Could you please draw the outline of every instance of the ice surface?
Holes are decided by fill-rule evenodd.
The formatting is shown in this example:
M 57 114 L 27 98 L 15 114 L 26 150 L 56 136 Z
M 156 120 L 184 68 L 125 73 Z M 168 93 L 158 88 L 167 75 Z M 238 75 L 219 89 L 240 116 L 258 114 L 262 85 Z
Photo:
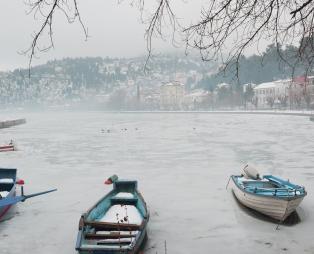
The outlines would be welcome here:
M 109 209 L 105 215 L 100 220 L 100 221 L 105 222 L 114 222 L 112 223 L 118 222 L 124 224 L 135 224 L 140 225 L 142 222 L 143 218 L 138 210 L 135 206 L 131 205 L 114 205 L 109 208 Z
M 216 115 L 201 113 L 114 114 L 99 112 L 55 112 L 33 113 L 16 115 L 11 111 L 12 118 L 26 117 L 27 124 L 0 130 L 0 141 L 14 139 L 19 143 L 20 151 L 0 154 L 0 167 L 18 168 L 18 176 L 27 182 L 24 188 L 26 194 L 37 192 L 56 187 L 59 191 L 31 199 L 17 205 L 18 214 L 13 218 L 0 224 L 0 254 L 76 254 L 75 245 L 80 215 L 113 188 L 103 184 L 103 180 L 114 174 L 122 178 L 138 180 L 138 188 L 142 193 L 150 210 L 149 233 L 145 254 L 165 253 L 163 243 L 167 240 L 167 254 L 188 254 L 219 253 L 246 254 L 257 253 L 266 254 L 289 253 L 305 254 L 314 253 L 313 233 L 314 229 L 314 168 L 314 138 L 313 123 L 307 117 L 264 115 Z M 261 174 L 272 174 L 305 186 L 308 192 L 298 210 L 302 222 L 292 226 L 279 226 L 280 230 L 276 230 L 276 224 L 256 217 L 239 206 L 230 191 L 230 184 L 227 192 L 225 188 L 230 174 L 240 174 L 248 161 L 259 167 Z M 111 128 L 111 133 L 102 133 L 101 129 Z M 6 117 L 0 113 L 0 118 Z

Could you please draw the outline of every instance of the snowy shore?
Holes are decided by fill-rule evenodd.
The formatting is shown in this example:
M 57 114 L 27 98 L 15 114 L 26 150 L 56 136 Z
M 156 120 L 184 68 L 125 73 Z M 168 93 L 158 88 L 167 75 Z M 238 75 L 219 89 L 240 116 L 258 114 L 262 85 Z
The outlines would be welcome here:
M 310 110 L 297 111 L 295 110 L 215 110 L 211 111 L 109 111 L 109 113 L 182 113 L 184 114 L 189 113 L 194 114 L 192 113 L 213 114 L 246 114 L 267 115 L 279 115 L 306 116 L 314 116 L 314 111 Z

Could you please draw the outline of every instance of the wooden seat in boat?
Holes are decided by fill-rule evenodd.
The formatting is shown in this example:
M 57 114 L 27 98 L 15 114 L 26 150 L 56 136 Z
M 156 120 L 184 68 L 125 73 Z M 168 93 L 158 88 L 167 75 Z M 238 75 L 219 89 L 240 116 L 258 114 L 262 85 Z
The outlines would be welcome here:
M 140 229 L 140 225 L 132 224 L 113 223 L 108 222 L 90 221 L 85 221 L 84 224 L 89 226 L 95 229 L 95 231 L 108 230 L 116 230 L 131 231 L 135 231 Z
M 133 205 L 135 206 L 137 204 L 138 200 L 137 198 L 123 198 L 117 197 L 113 197 L 111 198 L 110 198 L 112 206 L 113 205 L 118 204 L 129 205 Z
M 129 238 L 136 237 L 136 234 L 121 234 L 117 233 L 111 234 L 99 234 L 87 233 L 86 235 L 85 233 L 85 238 L 90 240 L 107 239 L 116 239 Z
M 131 238 L 127 239 L 122 239 L 106 240 L 102 240 L 97 242 L 97 245 L 112 245 L 112 244 L 120 246 L 124 245 L 128 245 L 132 243 L 133 239 L 134 238 Z

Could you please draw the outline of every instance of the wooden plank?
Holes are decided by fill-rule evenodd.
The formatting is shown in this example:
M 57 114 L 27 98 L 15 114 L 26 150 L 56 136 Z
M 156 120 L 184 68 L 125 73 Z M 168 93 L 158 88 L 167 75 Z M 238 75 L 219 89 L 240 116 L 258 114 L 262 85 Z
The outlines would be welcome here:
M 86 225 L 90 226 L 96 230 L 96 231 L 107 230 L 116 230 L 131 231 L 135 231 L 140 230 L 141 226 L 140 225 L 132 224 L 113 223 L 106 222 L 90 221 L 84 221 L 84 225 Z
M 98 240 L 97 245 L 111 245 L 122 246 L 120 247 L 131 244 L 133 242 L 130 240 L 125 240 L 121 239 L 120 243 L 119 241 L 112 241 L 114 240 L 110 241 L 105 240 L 103 241 L 99 241 Z
M 96 234 L 89 233 L 85 234 L 85 239 L 91 240 L 95 239 L 114 239 L 131 238 L 136 237 L 136 234 L 131 234 L 127 235 L 127 234 L 122 235 L 118 233 L 106 234 Z

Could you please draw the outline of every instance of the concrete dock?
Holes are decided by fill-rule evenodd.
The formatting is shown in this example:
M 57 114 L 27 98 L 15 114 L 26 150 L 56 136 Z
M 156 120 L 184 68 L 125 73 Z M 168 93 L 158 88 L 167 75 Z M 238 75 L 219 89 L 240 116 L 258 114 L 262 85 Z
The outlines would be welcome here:
M 14 126 L 22 124 L 25 124 L 26 123 L 26 119 L 24 118 L 20 119 L 18 119 L 10 120 L 0 121 L 0 129 L 4 128 L 8 128 Z

